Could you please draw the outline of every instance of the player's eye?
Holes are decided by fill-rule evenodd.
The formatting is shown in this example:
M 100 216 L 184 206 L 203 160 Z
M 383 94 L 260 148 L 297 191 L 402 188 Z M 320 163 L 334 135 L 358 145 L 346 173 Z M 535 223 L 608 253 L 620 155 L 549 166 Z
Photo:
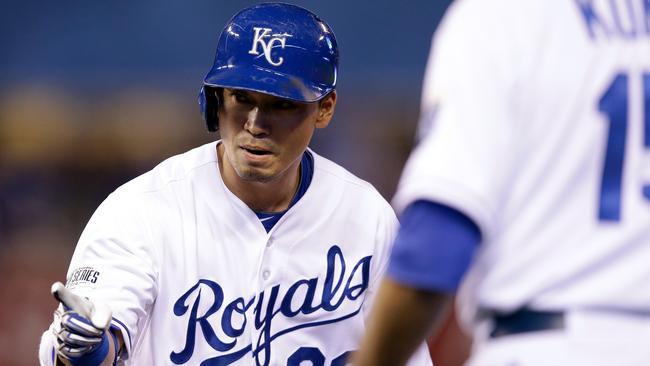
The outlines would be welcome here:
M 250 103 L 250 99 L 244 94 L 239 92 L 233 92 L 232 95 L 236 102 L 244 104 L 246 104 Z
M 273 106 L 275 109 L 284 110 L 288 110 L 296 108 L 296 104 L 290 101 L 281 100 L 283 101 L 274 102 Z

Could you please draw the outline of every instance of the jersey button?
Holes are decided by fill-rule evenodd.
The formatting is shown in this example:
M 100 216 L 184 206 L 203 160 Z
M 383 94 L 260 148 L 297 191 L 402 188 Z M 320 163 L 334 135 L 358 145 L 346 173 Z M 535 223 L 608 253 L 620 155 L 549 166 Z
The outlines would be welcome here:
M 268 280 L 268 279 L 270 276 L 270 271 L 268 270 L 264 270 L 262 274 L 262 276 L 264 280 Z

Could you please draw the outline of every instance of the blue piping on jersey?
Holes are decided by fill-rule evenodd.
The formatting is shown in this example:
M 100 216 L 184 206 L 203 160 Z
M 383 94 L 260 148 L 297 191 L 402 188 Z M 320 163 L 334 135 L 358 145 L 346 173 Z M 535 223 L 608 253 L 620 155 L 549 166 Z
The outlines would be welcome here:
M 126 331 L 127 334 L 126 335 L 128 338 L 129 345 L 129 349 L 132 349 L 132 345 L 131 336 L 128 328 L 123 322 L 118 319 L 114 317 L 113 316 L 112 321 L 115 321 L 120 327 Z M 115 327 L 118 329 L 120 329 L 119 327 Z

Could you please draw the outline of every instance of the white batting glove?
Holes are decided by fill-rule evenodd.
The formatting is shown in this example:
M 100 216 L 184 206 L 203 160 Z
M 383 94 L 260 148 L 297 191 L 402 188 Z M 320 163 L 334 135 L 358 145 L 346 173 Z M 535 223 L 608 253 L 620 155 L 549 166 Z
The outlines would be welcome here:
M 54 314 L 53 330 L 56 341 L 55 348 L 58 356 L 69 361 L 72 365 L 99 365 L 107 357 L 109 344 L 107 332 L 111 319 L 111 311 L 105 304 L 94 303 L 73 293 L 60 282 L 56 282 L 52 287 L 52 294 L 61 303 Z

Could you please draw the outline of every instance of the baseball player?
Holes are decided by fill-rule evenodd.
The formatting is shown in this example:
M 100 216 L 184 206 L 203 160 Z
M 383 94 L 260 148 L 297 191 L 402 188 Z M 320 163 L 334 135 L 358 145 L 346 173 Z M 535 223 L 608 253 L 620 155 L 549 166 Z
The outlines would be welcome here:
M 335 108 L 338 59 L 337 42 L 329 25 L 308 10 L 287 4 L 267 3 L 243 9 L 227 23 L 218 41 L 215 63 L 205 78 L 198 98 L 209 130 L 219 131 L 221 139 L 164 161 L 154 169 L 117 189 L 99 206 L 80 237 L 69 268 L 66 285 L 54 284 L 52 291 L 61 304 L 50 329 L 43 334 L 40 349 L 40 364 L 98 365 L 103 364 L 158 365 L 345 365 L 365 330 L 368 311 L 376 285 L 385 268 L 397 222 L 391 207 L 372 186 L 307 147 L 315 129 L 328 126 Z M 412 365 L 432 365 L 425 344 L 412 359 Z
M 650 365 L 650 67 L 650 3 L 646 0 L 459 0 L 451 5 L 435 37 L 424 84 L 419 141 L 404 170 L 393 204 L 403 217 L 386 278 L 379 291 L 368 335 L 359 351 L 356 366 L 400 365 L 440 317 L 450 297 L 461 283 L 459 307 L 463 323 L 472 329 L 475 342 L 469 365 Z

